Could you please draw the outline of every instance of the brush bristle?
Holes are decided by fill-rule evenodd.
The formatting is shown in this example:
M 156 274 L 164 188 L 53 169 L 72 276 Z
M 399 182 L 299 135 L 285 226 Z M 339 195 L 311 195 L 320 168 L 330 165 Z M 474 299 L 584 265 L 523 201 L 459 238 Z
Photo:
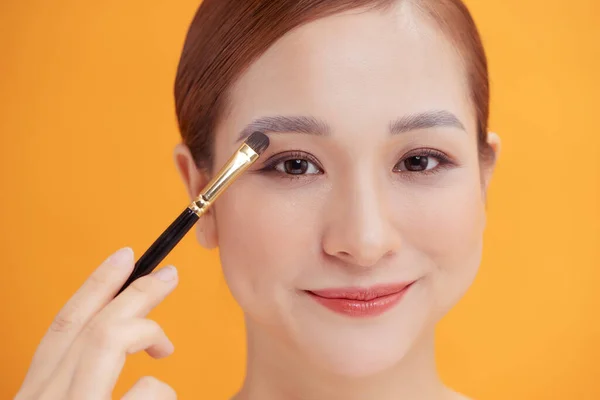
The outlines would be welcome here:
M 256 131 L 249 136 L 245 142 L 248 146 L 252 148 L 259 156 L 267 149 L 270 143 L 269 138 L 264 134 L 260 132 Z

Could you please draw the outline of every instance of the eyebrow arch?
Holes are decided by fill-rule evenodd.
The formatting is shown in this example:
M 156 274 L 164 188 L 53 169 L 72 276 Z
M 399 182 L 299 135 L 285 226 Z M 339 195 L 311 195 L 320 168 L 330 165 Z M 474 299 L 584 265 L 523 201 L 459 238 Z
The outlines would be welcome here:
M 257 118 L 247 125 L 241 132 L 238 138 L 238 142 L 244 140 L 256 131 L 263 133 L 297 133 L 314 135 L 319 136 L 328 136 L 331 130 L 328 124 L 313 117 L 307 116 L 269 116 Z M 437 127 L 453 127 L 466 131 L 465 127 L 459 119 L 449 111 L 442 110 L 440 111 L 431 111 L 407 115 L 398 119 L 390 124 L 389 129 L 391 134 L 398 134 L 415 130 Z
M 246 126 L 242 131 L 237 141 L 242 141 L 256 131 L 263 133 L 298 133 L 315 135 L 320 136 L 326 136 L 330 134 L 330 128 L 328 124 L 313 117 L 305 116 L 270 116 L 256 119 Z
M 391 134 L 398 134 L 415 130 L 432 128 L 435 127 L 451 127 L 460 129 L 466 131 L 465 127 L 461 121 L 455 115 L 450 112 L 445 110 L 439 111 L 431 111 L 407 115 L 396 120 L 391 123 L 389 129 Z

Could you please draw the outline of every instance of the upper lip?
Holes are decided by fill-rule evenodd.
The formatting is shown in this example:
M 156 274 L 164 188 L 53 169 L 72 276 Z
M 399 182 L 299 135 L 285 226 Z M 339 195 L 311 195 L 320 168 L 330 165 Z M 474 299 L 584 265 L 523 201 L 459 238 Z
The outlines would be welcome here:
M 387 284 L 374 286 L 366 288 L 355 287 L 341 288 L 335 288 L 316 290 L 309 290 L 308 292 L 320 297 L 330 299 L 344 299 L 362 301 L 369 301 L 374 299 L 391 295 L 400 292 L 415 282 L 401 282 L 403 283 Z

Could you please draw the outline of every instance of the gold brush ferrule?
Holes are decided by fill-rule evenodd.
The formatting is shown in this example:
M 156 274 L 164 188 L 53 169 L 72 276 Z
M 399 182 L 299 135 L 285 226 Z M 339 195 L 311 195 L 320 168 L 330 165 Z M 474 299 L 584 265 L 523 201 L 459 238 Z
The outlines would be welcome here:
M 259 156 L 252 148 L 245 143 L 243 143 L 214 178 L 207 184 L 203 191 L 192 204 L 188 207 L 200 217 L 202 216 L 220 195 L 234 182 L 237 177 L 241 174 L 257 160 Z

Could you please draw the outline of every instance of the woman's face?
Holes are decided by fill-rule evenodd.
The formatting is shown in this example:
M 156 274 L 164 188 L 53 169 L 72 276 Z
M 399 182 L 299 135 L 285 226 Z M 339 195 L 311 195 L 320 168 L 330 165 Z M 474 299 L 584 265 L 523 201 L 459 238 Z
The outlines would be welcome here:
M 201 237 L 219 246 L 224 274 L 232 293 L 246 314 L 249 328 L 335 373 L 354 376 L 371 374 L 396 364 L 465 292 L 476 275 L 480 261 L 485 220 L 483 184 L 477 149 L 476 120 L 460 58 L 443 35 L 405 6 L 392 11 L 350 12 L 312 22 L 286 35 L 255 62 L 232 88 L 228 112 L 216 132 L 215 167 L 220 168 L 239 145 L 240 133 L 265 128 L 272 144 L 252 168 L 231 186 L 200 225 Z M 378 286 L 393 292 L 407 283 L 412 285 L 399 294 L 383 297 Z

